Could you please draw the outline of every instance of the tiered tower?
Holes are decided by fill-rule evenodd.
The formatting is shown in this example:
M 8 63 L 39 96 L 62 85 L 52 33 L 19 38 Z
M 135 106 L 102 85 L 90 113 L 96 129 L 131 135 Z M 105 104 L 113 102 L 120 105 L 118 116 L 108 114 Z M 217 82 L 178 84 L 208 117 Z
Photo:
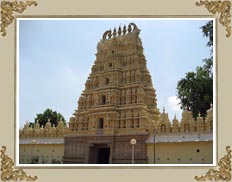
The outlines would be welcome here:
M 141 40 L 139 36 L 140 31 L 134 23 L 130 23 L 128 27 L 119 27 L 117 31 L 115 27 L 113 31 L 110 30 L 106 31 L 97 46 L 97 50 L 96 59 L 92 67 L 92 71 L 89 76 L 85 84 L 85 88 L 78 101 L 78 108 L 70 119 L 69 125 L 71 132 L 65 138 L 65 142 L 64 163 L 131 163 L 131 149 L 130 140 L 134 138 L 138 141 L 135 150 L 135 163 L 147 163 L 145 142 L 149 134 L 157 125 L 159 118 L 159 111 L 157 108 L 157 102 L 155 90 L 153 87 L 151 77 L 146 65 L 146 60 L 143 52 L 143 48 Z

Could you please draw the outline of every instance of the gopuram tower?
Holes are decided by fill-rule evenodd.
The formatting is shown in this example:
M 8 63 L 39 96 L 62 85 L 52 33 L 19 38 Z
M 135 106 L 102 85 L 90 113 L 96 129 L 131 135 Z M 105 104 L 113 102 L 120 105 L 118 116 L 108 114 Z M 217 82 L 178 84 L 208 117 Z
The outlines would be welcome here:
M 85 84 L 85 89 L 82 93 L 78 101 L 78 108 L 70 119 L 69 125 L 70 131 L 64 138 L 65 142 L 64 163 L 69 164 L 131 164 L 132 157 L 132 148 L 130 142 L 131 139 L 136 139 L 137 142 L 134 153 L 134 163 L 138 163 L 143 164 L 147 163 L 146 145 L 146 141 L 149 135 L 153 133 L 159 119 L 159 111 L 157 107 L 157 102 L 155 90 L 153 87 L 151 77 L 146 65 L 146 59 L 143 53 L 143 48 L 141 40 L 139 36 L 140 31 L 134 23 L 130 23 L 127 27 L 119 27 L 117 31 L 115 27 L 113 31 L 109 30 L 105 32 L 97 47 L 96 59 L 91 69 L 91 72 Z

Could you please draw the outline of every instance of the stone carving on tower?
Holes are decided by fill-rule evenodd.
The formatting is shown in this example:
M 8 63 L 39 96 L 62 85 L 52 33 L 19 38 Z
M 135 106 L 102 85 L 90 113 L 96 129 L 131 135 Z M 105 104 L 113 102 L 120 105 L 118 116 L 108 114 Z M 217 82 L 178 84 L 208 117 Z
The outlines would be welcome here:
M 172 119 L 172 124 L 173 128 L 172 126 L 172 132 L 175 133 L 179 132 L 179 122 L 177 118 L 176 119 L 176 115 L 175 114 L 173 121 Z
M 100 130 L 105 133 L 120 133 L 140 131 L 144 132 L 152 121 L 158 122 L 159 116 L 159 111 L 157 108 L 157 102 L 155 90 L 153 87 L 150 74 L 146 66 L 146 60 L 143 51 L 142 43 L 139 37 L 140 30 L 138 28 L 134 23 L 130 23 L 127 29 L 125 27 L 106 31 L 97 46 L 97 52 L 95 61 L 85 85 L 85 89 L 78 101 L 78 107 L 70 121 L 70 128 L 73 132 L 80 133 L 96 133 Z
M 184 111 L 182 113 L 182 117 L 180 123 L 180 132 L 185 132 L 189 133 L 190 132 L 194 132 L 195 130 L 195 122 L 193 117 L 192 116 L 191 111 L 190 111 L 186 108 L 184 108 Z
M 163 108 L 163 112 L 161 113 L 159 122 L 158 123 L 158 127 L 157 132 L 160 133 L 169 133 L 171 130 L 171 123 L 168 117 L 168 113 L 165 112 L 165 108 Z

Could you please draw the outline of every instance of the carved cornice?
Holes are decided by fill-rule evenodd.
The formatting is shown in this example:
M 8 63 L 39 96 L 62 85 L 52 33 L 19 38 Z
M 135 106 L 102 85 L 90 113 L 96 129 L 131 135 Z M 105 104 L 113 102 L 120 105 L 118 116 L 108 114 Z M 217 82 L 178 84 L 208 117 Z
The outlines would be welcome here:
M 13 14 L 13 12 L 15 12 L 22 13 L 27 7 L 28 6 L 33 6 L 31 5 L 37 6 L 37 2 L 35 1 L 25 1 L 27 2 L 18 1 L 20 2 L 16 1 L 12 2 L 8 1 L 2 1 L 1 4 L 1 27 L 0 32 L 2 32 L 2 36 L 6 36 L 7 32 L 6 31 L 6 27 L 12 23 L 15 18 Z
M 229 146 L 227 146 L 226 149 L 227 154 L 223 157 L 222 157 L 218 163 L 218 170 L 210 169 L 208 171 L 204 176 L 199 176 L 201 177 L 195 176 L 195 178 L 198 181 L 214 180 L 216 181 L 220 180 L 225 181 L 230 181 L 231 179 L 231 151 Z
M 2 146 L 2 149 L 0 149 L 1 169 L 1 180 L 3 181 L 7 181 L 11 180 L 15 181 L 24 180 L 29 181 L 33 181 L 37 180 L 37 176 L 31 177 L 33 176 L 28 176 L 24 171 L 23 169 L 16 169 L 13 160 L 5 154 L 6 152 L 6 147 L 4 146 Z
M 216 1 L 200 0 L 200 2 L 196 2 L 197 7 L 198 6 L 202 6 L 203 5 L 207 8 L 210 13 L 216 14 L 216 13 L 220 14 L 219 18 L 219 22 L 224 26 L 226 27 L 226 32 L 227 30 L 226 37 L 230 37 L 231 35 L 231 28 L 230 24 L 231 20 L 230 18 L 231 16 L 230 12 L 231 8 L 231 2 L 229 0 L 221 1 L 220 0 Z

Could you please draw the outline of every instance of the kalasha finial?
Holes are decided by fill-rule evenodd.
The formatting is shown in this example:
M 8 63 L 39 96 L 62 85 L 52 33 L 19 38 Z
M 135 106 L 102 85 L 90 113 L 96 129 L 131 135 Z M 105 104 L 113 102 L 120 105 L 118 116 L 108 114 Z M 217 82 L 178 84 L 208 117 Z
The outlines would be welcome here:
M 163 113 L 165 113 L 165 107 L 163 107 Z
M 128 33 L 132 31 L 131 24 L 129 24 L 128 27 Z
M 113 37 L 116 37 L 117 34 L 116 29 L 117 28 L 114 28 L 113 33 Z
M 125 35 L 127 30 L 126 29 L 126 25 L 124 25 L 123 28 L 123 35 Z
M 121 26 L 119 26 L 118 31 L 118 35 L 120 36 L 122 31 L 121 30 Z

